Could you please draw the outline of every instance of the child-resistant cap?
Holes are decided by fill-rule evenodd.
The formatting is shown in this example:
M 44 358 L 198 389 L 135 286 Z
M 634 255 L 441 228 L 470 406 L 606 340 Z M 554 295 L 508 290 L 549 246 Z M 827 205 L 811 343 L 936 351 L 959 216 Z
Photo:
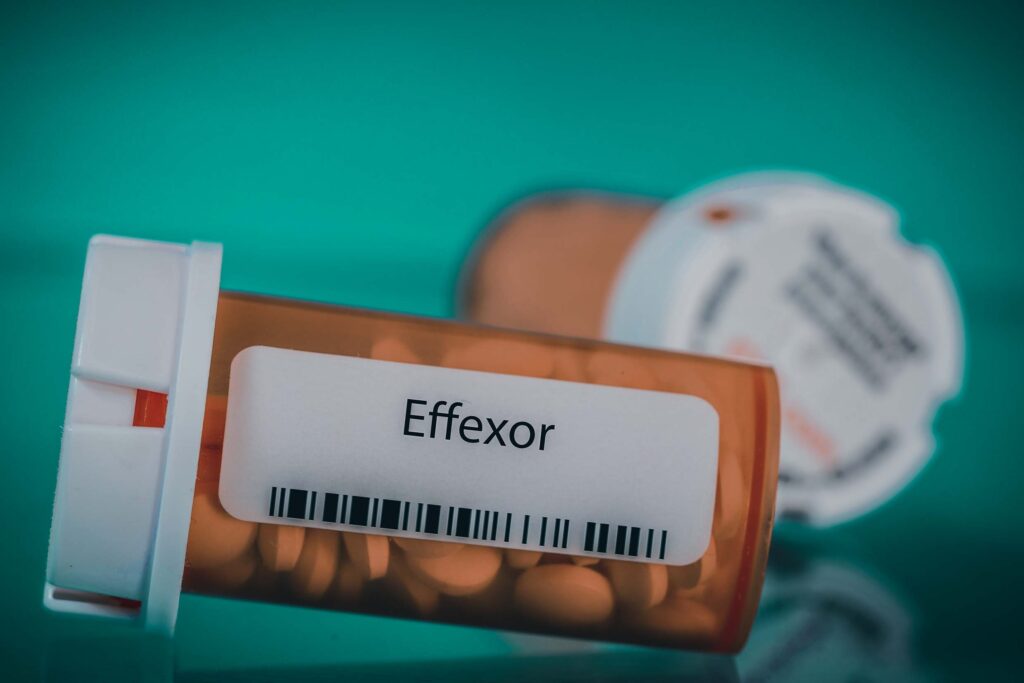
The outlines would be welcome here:
M 197 242 L 187 245 L 98 236 L 90 240 L 80 302 L 51 531 L 44 602 L 50 609 L 140 620 L 148 629 L 169 632 L 173 627 L 180 590 L 206 392 L 219 283 L 221 246 Z M 168 396 L 164 427 L 133 427 L 137 395 L 141 390 Z
M 963 360 L 963 332 L 954 287 L 940 259 L 931 249 L 906 242 L 900 234 L 898 212 L 878 199 L 806 174 L 766 173 L 741 176 L 707 186 L 665 206 L 633 249 L 620 272 L 606 321 L 606 336 L 617 341 L 763 359 L 774 366 L 780 377 L 783 425 L 778 516 L 823 525 L 844 521 L 875 508 L 896 493 L 918 472 L 934 450 L 931 422 L 939 405 L 959 390 Z

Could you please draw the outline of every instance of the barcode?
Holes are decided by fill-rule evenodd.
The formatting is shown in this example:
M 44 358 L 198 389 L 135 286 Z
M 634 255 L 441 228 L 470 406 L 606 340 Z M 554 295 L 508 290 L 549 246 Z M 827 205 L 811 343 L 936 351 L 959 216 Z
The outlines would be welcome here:
M 268 515 L 272 517 L 378 529 L 391 532 L 405 532 L 521 546 L 527 546 L 584 553 L 664 560 L 668 538 L 667 530 L 589 521 L 580 529 L 568 519 L 552 516 L 521 514 L 495 510 L 328 492 L 320 493 L 304 489 L 273 486 L 270 490 Z M 578 537 L 570 536 L 571 531 L 577 533 Z

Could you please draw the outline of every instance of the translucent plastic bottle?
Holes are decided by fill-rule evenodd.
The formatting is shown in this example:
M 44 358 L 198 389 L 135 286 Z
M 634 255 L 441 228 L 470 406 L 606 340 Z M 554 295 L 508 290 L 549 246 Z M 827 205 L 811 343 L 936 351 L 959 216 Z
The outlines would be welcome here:
M 218 291 L 219 248 L 97 238 L 90 244 L 57 489 L 45 601 L 51 608 L 138 619 L 152 629 L 172 629 L 179 591 L 502 629 L 681 648 L 736 651 L 743 645 L 756 610 L 772 524 L 778 453 L 778 392 L 772 370 L 753 364 L 229 292 Z

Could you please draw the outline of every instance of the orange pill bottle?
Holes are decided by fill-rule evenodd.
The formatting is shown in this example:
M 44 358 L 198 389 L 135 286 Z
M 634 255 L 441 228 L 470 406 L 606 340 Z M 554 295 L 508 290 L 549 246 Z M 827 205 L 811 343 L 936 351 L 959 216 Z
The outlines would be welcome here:
M 221 247 L 97 237 L 89 245 L 73 358 L 43 602 L 52 609 L 134 620 L 152 630 L 172 632 L 181 591 L 492 628 L 677 648 L 736 651 L 743 646 L 756 610 L 771 532 L 778 464 L 779 412 L 775 375 L 763 365 L 237 293 L 219 290 Z

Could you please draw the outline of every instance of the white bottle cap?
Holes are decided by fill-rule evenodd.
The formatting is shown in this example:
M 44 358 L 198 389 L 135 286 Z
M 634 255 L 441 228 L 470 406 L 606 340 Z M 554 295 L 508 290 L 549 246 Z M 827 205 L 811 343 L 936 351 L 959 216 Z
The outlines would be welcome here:
M 180 592 L 205 403 L 220 275 L 221 246 L 202 243 L 185 245 L 99 236 L 90 241 L 80 302 L 51 531 L 44 604 L 54 610 L 135 619 L 152 631 L 172 631 Z M 136 392 L 141 389 L 169 395 L 164 428 L 133 426 Z
M 606 317 L 605 335 L 616 341 L 764 360 L 776 367 L 782 395 L 782 444 L 778 504 L 781 518 L 796 518 L 823 525 L 844 521 L 878 506 L 900 490 L 920 469 L 933 450 L 931 422 L 940 403 L 960 390 L 964 338 L 954 289 L 941 260 L 929 249 L 908 244 L 899 234 L 897 212 L 879 200 L 806 174 L 751 174 L 710 185 L 666 206 L 638 241 L 621 270 Z

